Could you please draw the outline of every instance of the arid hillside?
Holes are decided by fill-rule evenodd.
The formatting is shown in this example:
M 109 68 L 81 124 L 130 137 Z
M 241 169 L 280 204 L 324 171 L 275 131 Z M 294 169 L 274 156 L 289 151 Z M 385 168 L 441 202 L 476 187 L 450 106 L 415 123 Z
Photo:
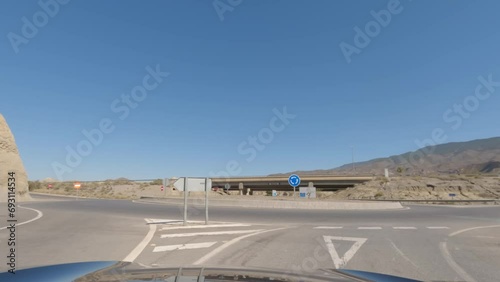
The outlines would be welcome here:
M 500 199 L 500 177 L 471 177 L 449 176 L 421 177 L 395 177 L 388 180 L 384 177 L 378 177 L 371 181 L 337 192 L 331 194 L 330 197 L 340 199 L 402 199 L 425 200 L 447 200 L 452 199 L 448 194 L 453 194 L 457 195 L 453 199 L 459 200 L 496 199 Z
M 416 151 L 388 157 L 375 159 L 354 164 L 355 169 L 353 172 L 353 164 L 348 164 L 332 169 L 305 171 L 294 171 L 300 175 L 312 175 L 310 174 L 323 175 L 363 174 L 374 175 L 383 175 L 386 168 L 391 172 L 393 176 L 401 175 L 417 175 L 422 176 L 436 174 L 481 174 L 500 175 L 500 137 L 494 138 L 482 139 L 465 142 L 459 142 L 449 143 L 426 147 Z

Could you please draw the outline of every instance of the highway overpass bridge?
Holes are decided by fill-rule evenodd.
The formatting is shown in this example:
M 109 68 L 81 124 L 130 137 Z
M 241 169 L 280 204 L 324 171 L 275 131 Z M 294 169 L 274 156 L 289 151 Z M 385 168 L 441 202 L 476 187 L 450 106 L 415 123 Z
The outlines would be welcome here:
M 226 184 L 229 184 L 231 190 L 245 190 L 249 187 L 252 191 L 257 190 L 267 190 L 290 191 L 294 189 L 288 184 L 288 176 L 264 176 L 260 177 L 245 177 L 223 178 L 212 178 L 212 187 L 224 188 Z M 315 187 L 322 190 L 337 190 L 355 186 L 355 184 L 362 183 L 372 180 L 374 176 L 333 176 L 329 175 L 325 176 L 319 175 L 309 175 L 307 176 L 301 176 L 301 183 L 298 187 L 306 187 L 308 186 Z

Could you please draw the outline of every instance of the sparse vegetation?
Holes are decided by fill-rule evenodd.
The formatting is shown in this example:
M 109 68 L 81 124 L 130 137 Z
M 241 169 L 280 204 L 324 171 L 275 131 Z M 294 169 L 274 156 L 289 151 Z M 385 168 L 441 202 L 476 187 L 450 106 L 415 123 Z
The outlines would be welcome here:
M 38 181 L 28 181 L 28 185 L 29 191 L 32 191 L 37 190 L 42 188 L 42 184 Z
M 129 185 L 133 184 L 133 182 L 126 178 L 120 178 L 116 179 L 109 179 L 104 182 L 111 184 L 112 185 Z
M 397 167 L 397 169 L 396 170 L 399 175 L 401 175 L 403 171 L 403 168 L 401 167 Z
M 390 180 L 385 177 L 379 176 L 381 177 L 377 177 L 375 180 L 382 186 L 389 182 L 389 181 Z
M 163 184 L 163 180 L 161 179 L 157 179 L 149 183 L 151 185 L 161 185 Z

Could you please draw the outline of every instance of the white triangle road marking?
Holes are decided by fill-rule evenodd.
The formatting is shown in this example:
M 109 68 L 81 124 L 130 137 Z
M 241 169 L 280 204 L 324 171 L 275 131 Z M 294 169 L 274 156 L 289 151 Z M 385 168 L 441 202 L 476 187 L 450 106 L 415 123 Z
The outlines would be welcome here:
M 335 269 L 338 269 L 346 265 L 348 261 L 352 258 L 359 249 L 367 240 L 367 238 L 344 237 L 330 236 L 323 236 L 325 242 L 329 252 L 334 264 Z M 347 252 L 340 258 L 338 254 L 333 243 L 334 239 L 336 241 L 350 241 L 355 242 Z
M 175 245 L 158 246 L 154 248 L 153 252 L 160 252 L 178 250 L 196 249 L 201 248 L 207 248 L 212 246 L 218 242 L 205 242 L 203 243 L 181 244 Z

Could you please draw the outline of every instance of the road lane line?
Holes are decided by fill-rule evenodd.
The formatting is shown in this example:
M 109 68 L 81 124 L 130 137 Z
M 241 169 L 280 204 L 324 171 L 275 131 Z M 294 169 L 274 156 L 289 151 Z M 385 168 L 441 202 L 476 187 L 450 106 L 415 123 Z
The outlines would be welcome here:
M 221 235 L 242 234 L 256 232 L 263 230 L 261 229 L 257 230 L 246 230 L 226 231 L 207 232 L 187 233 L 166 234 L 161 235 L 160 238 L 170 238 L 185 237 L 202 236 Z
M 20 223 L 16 223 L 16 226 L 18 226 L 29 223 L 35 221 L 39 219 L 43 216 L 43 213 L 40 211 L 32 208 L 24 207 L 23 207 L 19 205 L 17 206 L 20 208 L 31 210 L 36 212 L 37 214 L 38 215 L 34 218 Z M 2 230 L 7 228 L 10 226 L 4 226 L 6 227 L 1 227 L 0 230 Z
M 212 246 L 218 242 L 203 242 L 205 243 L 200 243 L 182 244 L 176 245 L 158 246 L 154 248 L 153 252 L 160 252 L 178 250 L 196 249 L 203 248 L 207 248 Z
M 149 224 L 149 231 L 145 237 L 134 249 L 131 253 L 127 255 L 123 261 L 128 262 L 133 262 L 142 252 L 148 244 L 153 237 L 156 231 L 156 225 L 154 224 Z
M 441 226 L 429 226 L 425 228 L 429 229 L 449 229 L 449 227 Z
M 383 228 L 381 227 L 359 227 L 356 229 L 361 230 L 379 230 Z
M 411 264 L 418 270 L 419 270 L 419 267 L 404 254 L 395 244 L 392 240 L 388 239 L 394 249 L 395 249 L 397 253 Z
M 451 237 L 455 236 L 464 232 L 467 232 L 472 230 L 488 228 L 493 228 L 500 227 L 500 225 L 493 225 L 491 226 L 483 226 L 475 227 L 459 230 L 448 235 L 450 237 Z
M 170 226 L 184 226 L 184 224 L 183 220 L 175 219 L 159 219 L 147 218 L 145 219 L 148 224 L 162 224 Z M 199 224 L 195 226 L 202 226 L 200 225 L 207 226 L 204 221 L 187 221 L 188 224 Z M 212 221 L 213 224 L 221 225 L 238 224 L 236 223 L 228 222 Z M 186 226 L 186 228 L 190 228 L 193 226 Z
M 494 239 L 499 239 L 499 237 L 487 236 L 477 235 L 479 236 L 474 236 L 475 238 L 479 238 Z
M 441 253 L 444 258 L 451 268 L 460 276 L 466 281 L 473 282 L 477 281 L 474 279 L 457 264 L 449 252 L 446 242 L 441 242 L 439 245 Z M 492 225 L 490 226 L 481 226 L 463 229 L 449 234 L 448 237 L 453 237 L 459 234 L 470 231 L 479 229 L 492 228 L 496 228 L 500 227 L 500 225 Z
M 414 227 L 393 227 L 393 229 L 400 230 L 414 230 L 418 228 Z
M 442 241 L 439 245 L 440 250 L 442 255 L 450 267 L 460 276 L 466 281 L 471 282 L 476 282 L 476 280 L 474 279 L 461 268 L 454 260 L 449 252 L 447 248 L 447 243 Z
M 183 220 L 165 219 L 159 219 L 145 218 L 146 222 L 150 224 L 183 224 Z
M 341 229 L 344 227 L 340 226 L 319 226 L 317 227 L 312 228 L 314 229 Z
M 186 226 L 182 226 L 164 227 L 160 230 L 163 231 L 165 231 L 179 229 L 197 229 L 210 228 L 229 227 L 245 227 L 252 226 L 249 224 L 214 224 L 212 225 L 206 225 Z
M 194 261 L 193 265 L 197 265 L 204 264 L 205 262 L 221 252 L 225 249 L 238 242 L 244 239 L 252 236 L 261 234 L 269 232 L 281 230 L 289 228 L 290 227 L 282 227 L 284 228 L 279 228 L 261 231 L 245 235 L 235 238 L 220 246 L 215 249 L 195 262 Z

